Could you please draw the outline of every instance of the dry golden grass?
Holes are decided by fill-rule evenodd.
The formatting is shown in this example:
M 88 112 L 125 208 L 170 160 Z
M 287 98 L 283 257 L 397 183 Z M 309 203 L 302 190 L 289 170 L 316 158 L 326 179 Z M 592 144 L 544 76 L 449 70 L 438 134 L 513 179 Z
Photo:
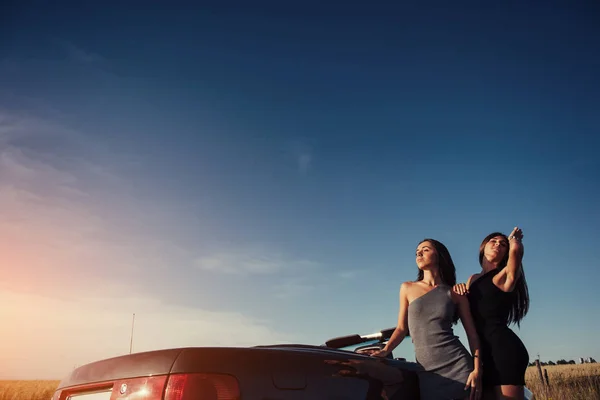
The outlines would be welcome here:
M 600 400 L 600 363 L 594 364 L 548 366 L 542 367 L 542 372 L 547 369 L 550 386 L 547 390 L 540 383 L 537 367 L 529 367 L 526 374 L 526 384 L 535 395 L 537 400 Z M 0 400 L 50 400 L 55 389 L 60 381 L 25 380 L 23 381 L 0 381 Z
M 0 381 L 0 400 L 50 400 L 60 381 L 36 380 L 13 380 L 11 381 Z
M 563 365 L 551 366 L 542 366 L 542 373 L 547 369 L 549 385 L 547 389 L 543 387 L 540 381 L 537 367 L 529 367 L 526 373 L 526 382 L 527 386 L 534 394 L 536 399 L 569 400 L 600 400 L 600 363 L 592 364 Z

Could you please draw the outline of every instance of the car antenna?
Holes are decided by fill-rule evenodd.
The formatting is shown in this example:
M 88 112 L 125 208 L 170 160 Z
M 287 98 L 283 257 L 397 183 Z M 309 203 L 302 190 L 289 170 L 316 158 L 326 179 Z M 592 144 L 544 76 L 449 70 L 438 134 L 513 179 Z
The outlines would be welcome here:
M 134 327 L 135 319 L 135 313 L 133 313 L 132 322 L 131 334 L 130 341 L 130 345 L 129 354 L 133 353 L 132 352 L 133 340 Z

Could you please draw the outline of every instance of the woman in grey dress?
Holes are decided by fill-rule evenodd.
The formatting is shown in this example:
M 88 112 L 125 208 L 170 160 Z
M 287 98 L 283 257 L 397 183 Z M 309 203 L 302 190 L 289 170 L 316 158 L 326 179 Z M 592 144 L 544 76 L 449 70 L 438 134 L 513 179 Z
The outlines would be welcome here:
M 421 399 L 428 400 L 480 399 L 479 339 L 471 316 L 468 299 L 453 292 L 452 288 L 456 282 L 455 267 L 449 252 L 443 244 L 433 239 L 426 239 L 419 243 L 416 253 L 416 262 L 419 269 L 417 281 L 403 282 L 400 288 L 400 308 L 397 327 L 385 347 L 372 356 L 385 357 L 410 333 L 414 345 L 416 360 L 424 369 L 419 374 Z M 453 332 L 452 325 L 460 318 L 467 334 L 472 357 Z

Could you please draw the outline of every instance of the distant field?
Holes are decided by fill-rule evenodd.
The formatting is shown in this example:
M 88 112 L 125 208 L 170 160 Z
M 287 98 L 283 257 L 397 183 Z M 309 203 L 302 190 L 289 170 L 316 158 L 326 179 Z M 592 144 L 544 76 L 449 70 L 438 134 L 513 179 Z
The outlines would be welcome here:
M 529 367 L 526 373 L 526 383 L 535 395 L 536 399 L 595 400 L 600 400 L 600 363 L 592 364 L 563 365 L 551 366 L 543 366 L 542 371 L 547 370 L 550 385 L 546 392 L 540 381 L 538 372 L 536 367 Z
M 0 381 L 0 400 L 50 400 L 55 389 L 58 385 L 60 381 L 30 380 L 17 380 L 13 381 Z
M 527 385 L 539 400 L 600 400 L 600 363 L 594 364 L 548 366 L 542 368 L 542 370 L 547 369 L 550 385 L 547 391 L 541 384 L 536 367 L 529 367 L 526 374 Z M 49 400 L 60 381 L 52 381 L 26 380 L 24 381 L 0 381 L 0 400 Z

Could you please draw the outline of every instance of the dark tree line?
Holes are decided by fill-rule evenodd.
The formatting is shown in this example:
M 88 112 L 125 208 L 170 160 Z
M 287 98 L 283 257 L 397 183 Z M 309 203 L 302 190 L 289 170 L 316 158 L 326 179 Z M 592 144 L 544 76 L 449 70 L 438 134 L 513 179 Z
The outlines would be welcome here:
M 575 364 L 577 363 L 573 360 L 569 360 L 569 361 L 562 359 L 559 360 L 555 362 L 551 361 L 545 362 L 540 362 L 540 365 L 543 366 L 564 365 L 571 364 Z M 590 358 L 589 363 L 596 363 L 596 359 Z M 535 362 L 531 362 L 530 364 L 529 362 L 529 366 L 535 366 Z

